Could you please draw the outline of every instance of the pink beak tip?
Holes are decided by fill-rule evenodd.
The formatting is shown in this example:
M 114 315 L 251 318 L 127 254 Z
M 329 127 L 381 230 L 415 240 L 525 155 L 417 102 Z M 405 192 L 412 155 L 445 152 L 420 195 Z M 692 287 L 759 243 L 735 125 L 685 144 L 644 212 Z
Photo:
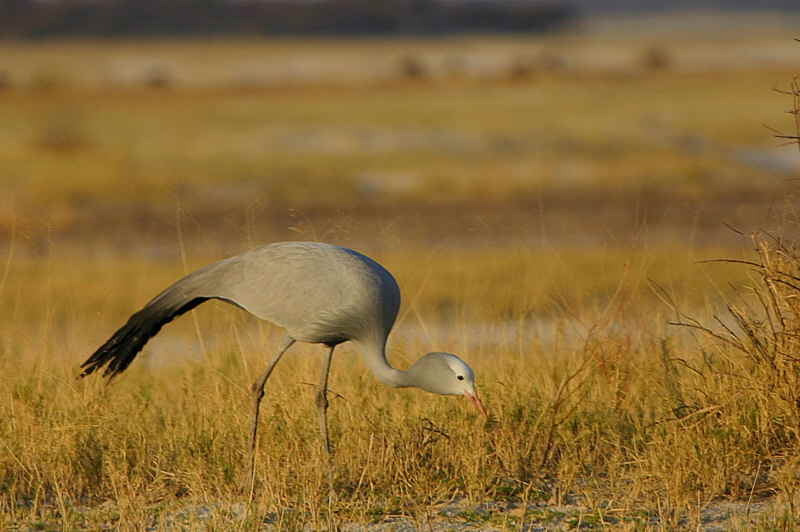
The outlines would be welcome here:
M 478 409 L 484 416 L 488 418 L 489 416 L 488 412 L 480 399 L 477 394 L 473 395 L 474 394 L 464 393 L 475 405 Z

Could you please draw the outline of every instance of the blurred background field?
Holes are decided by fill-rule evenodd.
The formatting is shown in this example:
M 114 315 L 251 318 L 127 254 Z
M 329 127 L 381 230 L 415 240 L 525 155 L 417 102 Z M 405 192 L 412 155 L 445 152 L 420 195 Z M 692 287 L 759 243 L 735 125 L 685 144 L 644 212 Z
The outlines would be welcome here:
M 314 231 L 321 237 L 451 243 L 469 240 L 504 242 L 629 245 L 636 235 L 672 245 L 733 243 L 722 221 L 746 231 L 762 226 L 769 206 L 784 202 L 800 163 L 798 152 L 778 146 L 767 127 L 790 128 L 789 99 L 770 90 L 787 86 L 800 63 L 788 15 L 700 15 L 644 17 L 612 26 L 604 18 L 575 31 L 544 36 L 337 39 L 251 39 L 7 41 L 0 44 L 4 85 L 0 93 L 2 187 L 0 233 L 7 242 L 14 227 L 18 246 L 40 249 L 52 240 L 117 249 L 158 248 L 158 253 L 176 254 L 176 211 L 180 209 L 191 251 L 213 254 L 236 252 L 251 239 L 274 240 Z M 366 221 L 373 231 L 358 230 Z
M 789 128 L 788 99 L 770 91 L 787 85 L 800 63 L 792 33 L 774 17 L 746 14 L 719 20 L 702 13 L 689 19 L 706 19 L 709 35 L 690 24 L 681 32 L 678 17 L 644 18 L 614 31 L 601 23 L 564 35 L 340 40 L 284 39 L 105 41 L 8 41 L 0 44 L 5 85 L 0 94 L 2 187 L 0 232 L 7 241 L 15 226 L 19 244 L 41 248 L 54 234 L 84 246 L 99 239 L 101 248 L 160 247 L 162 253 L 176 253 L 176 209 L 186 216 L 184 231 L 195 252 L 226 253 L 241 249 L 246 231 L 256 231 L 257 240 L 283 239 L 309 229 L 346 238 L 371 237 L 355 228 L 365 221 L 384 238 L 445 242 L 473 240 L 541 242 L 545 239 L 580 245 L 588 241 L 627 245 L 633 233 L 685 245 L 689 238 L 730 243 L 721 221 L 746 230 L 761 226 L 765 211 L 785 198 L 800 162 L 797 151 L 779 147 L 766 127 Z M 662 27 L 676 27 L 671 36 Z
M 458 510 L 459 520 L 515 530 L 538 521 L 567 527 L 569 518 L 538 515 L 524 504 L 579 502 L 579 517 L 600 528 L 694 527 L 702 525 L 706 509 L 722 500 L 739 502 L 778 501 L 777 508 L 740 526 L 791 527 L 797 487 L 798 412 L 791 407 L 796 366 L 775 363 L 775 395 L 742 375 L 765 376 L 757 362 L 690 329 L 666 324 L 693 316 L 719 330 L 744 330 L 726 309 L 750 285 L 756 301 L 765 272 L 737 263 L 698 264 L 714 258 L 755 259 L 753 231 L 796 238 L 799 153 L 775 140 L 773 130 L 794 134 L 790 98 L 780 93 L 800 70 L 800 49 L 791 13 L 708 13 L 586 17 L 579 26 L 546 35 L 461 35 L 448 37 L 104 39 L 8 40 L 0 42 L 0 389 L 1 488 L 6 494 L 0 526 L 168 528 L 188 504 L 216 508 L 247 502 L 242 489 L 248 386 L 278 341 L 275 330 L 221 304 L 205 305 L 165 329 L 115 387 L 73 380 L 79 364 L 134 311 L 173 280 L 197 266 L 272 240 L 323 240 L 360 249 L 396 274 L 405 296 L 390 358 L 401 368 L 429 349 L 459 352 L 476 367 L 481 388 L 498 419 L 492 433 L 454 400 L 381 389 L 347 348 L 335 363 L 332 389 L 345 398 L 333 404 L 342 499 L 334 510 L 325 507 L 312 403 L 317 348 L 302 348 L 269 389 L 260 481 L 255 513 L 221 510 L 189 526 L 259 528 L 268 515 L 275 526 L 378 521 L 400 515 L 431 526 L 445 502 L 503 503 L 505 511 Z M 774 247 L 761 255 L 796 266 L 782 241 L 767 239 Z M 762 326 L 771 310 L 751 314 Z

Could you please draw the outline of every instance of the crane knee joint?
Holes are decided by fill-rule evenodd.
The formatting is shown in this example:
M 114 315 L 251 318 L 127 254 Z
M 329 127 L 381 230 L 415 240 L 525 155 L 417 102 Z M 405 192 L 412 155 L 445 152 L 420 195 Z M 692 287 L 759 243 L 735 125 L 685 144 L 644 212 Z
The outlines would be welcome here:
M 317 392 L 316 400 L 316 404 L 318 408 L 320 408 L 327 409 L 329 405 L 326 395 L 327 394 L 322 391 Z

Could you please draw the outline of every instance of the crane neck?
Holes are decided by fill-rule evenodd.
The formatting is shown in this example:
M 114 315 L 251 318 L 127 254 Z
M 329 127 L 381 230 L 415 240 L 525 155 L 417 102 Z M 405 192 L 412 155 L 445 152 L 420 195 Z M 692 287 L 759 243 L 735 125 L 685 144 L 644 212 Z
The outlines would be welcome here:
M 373 341 L 356 341 L 357 346 L 361 352 L 364 362 L 376 378 L 384 384 L 393 387 L 405 387 L 414 386 L 409 376 L 408 372 L 397 369 L 391 366 L 388 361 L 386 355 L 386 344 L 385 339 L 381 340 L 377 339 Z

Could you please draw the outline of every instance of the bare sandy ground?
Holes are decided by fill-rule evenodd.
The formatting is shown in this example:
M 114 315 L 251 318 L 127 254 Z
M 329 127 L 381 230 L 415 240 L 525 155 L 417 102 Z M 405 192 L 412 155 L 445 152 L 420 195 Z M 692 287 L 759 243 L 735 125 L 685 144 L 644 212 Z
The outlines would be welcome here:
M 578 530 L 694 530 L 706 532 L 790 529 L 780 523 L 780 517 L 789 515 L 790 507 L 776 497 L 747 501 L 719 501 L 708 504 L 694 515 L 680 515 L 668 522 L 654 511 L 622 512 L 609 505 L 600 509 L 591 509 L 577 497 L 568 497 L 565 504 L 534 503 L 525 505 L 519 502 L 485 502 L 477 504 L 461 500 L 429 507 L 413 515 L 389 515 L 367 522 L 302 523 L 302 518 L 290 509 L 281 514 L 266 511 L 258 519 L 257 529 L 264 531 L 293 530 L 339 530 L 343 532 L 474 532 L 509 531 L 540 532 Z M 188 531 L 241 529 L 254 530 L 246 504 L 241 502 L 225 503 L 188 504 L 181 508 L 154 513 L 148 531 Z M 75 512 L 85 517 L 86 525 L 73 530 L 116 530 L 119 525 L 114 522 L 115 506 L 110 501 L 97 507 L 74 508 Z M 39 522 L 11 524 L 6 530 L 17 532 L 32 532 L 38 530 L 60 531 L 67 530 L 56 523 Z M 105 523 L 102 516 L 109 516 Z

